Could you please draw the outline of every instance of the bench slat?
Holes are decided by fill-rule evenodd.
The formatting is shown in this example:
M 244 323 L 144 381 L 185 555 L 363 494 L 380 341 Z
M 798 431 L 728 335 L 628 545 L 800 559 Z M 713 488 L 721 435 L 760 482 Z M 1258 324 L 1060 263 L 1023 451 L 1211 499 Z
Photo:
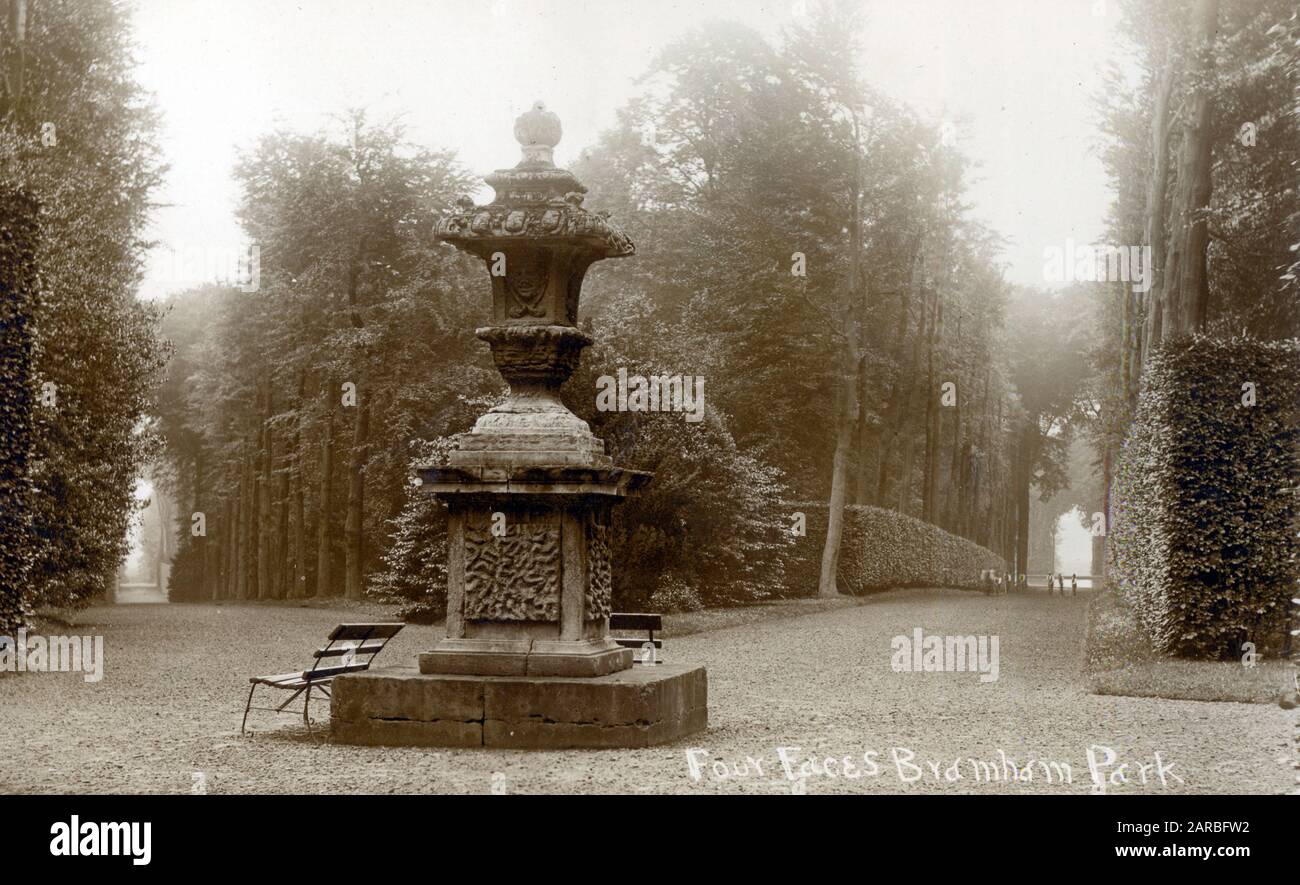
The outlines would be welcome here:
M 370 667 L 369 663 L 359 663 L 361 664 L 341 665 L 326 667 L 319 667 L 314 670 L 306 671 L 302 674 L 304 678 L 312 682 L 317 682 L 347 673 L 365 671 Z
M 625 648 L 640 649 L 648 642 L 652 642 L 655 649 L 663 649 L 663 644 L 661 640 L 656 639 L 652 641 L 643 639 L 632 639 L 616 637 L 611 637 L 621 646 Z
M 343 656 L 350 652 L 360 655 L 376 654 L 385 647 L 386 640 L 377 642 L 366 642 L 359 646 L 354 647 L 342 646 L 330 647 L 318 649 L 314 653 L 314 658 L 336 657 Z
M 662 618 L 661 614 L 643 613 L 611 613 L 609 623 L 610 629 L 627 630 L 662 630 Z
M 272 685 L 291 682 L 296 679 L 301 679 L 302 675 L 302 671 L 296 671 L 291 673 L 268 675 L 269 676 L 251 677 L 249 683 L 256 683 Z
M 401 623 L 378 623 L 370 624 L 359 623 L 355 624 L 341 624 L 336 627 L 329 636 L 329 640 L 382 639 L 389 639 L 398 633 L 405 625 Z

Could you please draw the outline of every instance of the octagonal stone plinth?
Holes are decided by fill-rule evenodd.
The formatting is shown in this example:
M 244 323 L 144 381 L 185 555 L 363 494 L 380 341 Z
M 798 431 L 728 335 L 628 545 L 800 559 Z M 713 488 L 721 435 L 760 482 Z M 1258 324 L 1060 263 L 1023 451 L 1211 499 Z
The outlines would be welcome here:
M 411 667 L 378 668 L 335 678 L 331 707 L 331 731 L 336 742 L 366 745 L 472 747 L 544 749 L 645 747 L 671 742 L 707 728 L 707 680 L 704 668 L 677 664 L 640 665 L 601 677 L 507 677 L 423 674 Z

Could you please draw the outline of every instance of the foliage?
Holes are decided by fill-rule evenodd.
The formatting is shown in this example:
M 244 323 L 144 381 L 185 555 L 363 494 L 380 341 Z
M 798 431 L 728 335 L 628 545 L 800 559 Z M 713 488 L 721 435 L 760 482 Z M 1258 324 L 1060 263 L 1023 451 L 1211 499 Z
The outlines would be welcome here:
M 777 469 L 797 497 L 828 496 L 837 416 L 834 393 L 842 370 L 842 305 L 851 256 L 847 235 L 855 170 L 860 177 L 863 280 L 851 306 L 862 408 L 850 454 L 851 500 L 921 514 L 921 489 L 929 478 L 936 522 L 956 533 L 995 545 L 1007 537 L 1008 425 L 1001 417 L 1013 397 L 1002 334 L 1007 289 L 996 264 L 996 238 L 968 217 L 963 200 L 966 162 L 933 125 L 858 79 L 853 69 L 854 4 L 817 4 L 808 24 L 794 25 L 776 42 L 736 24 L 706 23 L 663 49 L 642 79 L 643 91 L 620 111 L 617 124 L 573 167 L 599 205 L 611 208 L 638 246 L 637 258 L 593 267 L 584 297 L 601 341 L 655 366 L 707 378 L 710 402 L 740 450 Z M 941 381 L 954 381 L 961 407 L 933 412 L 929 404 Z M 856 143 L 849 104 L 865 122 Z M 795 253 L 806 259 L 804 276 L 793 271 Z
M 35 394 L 32 373 L 32 324 L 35 316 L 38 279 L 36 261 L 37 244 L 40 235 L 36 203 L 26 195 L 8 186 L 0 186 L 0 380 L 0 505 L 0 627 L 0 636 L 13 636 L 32 614 L 27 604 L 28 578 L 34 557 L 31 512 L 33 492 L 30 471 Z
M 429 623 L 445 617 L 447 600 L 447 510 L 435 497 L 424 492 L 412 481 L 406 485 L 406 501 L 400 513 L 390 521 L 391 544 L 382 555 L 384 566 L 374 577 L 372 594 L 386 601 L 396 602 L 403 606 L 399 615 L 410 622 Z M 423 454 L 412 462 L 412 472 L 417 464 L 439 463 L 445 460 L 451 439 L 421 442 Z
M 1124 447 L 1112 494 L 1109 548 L 1115 575 L 1154 650 L 1189 657 L 1237 657 L 1243 642 L 1254 642 L 1259 652 L 1276 649 L 1283 638 L 1290 598 L 1297 579 L 1297 529 L 1300 525 L 1300 453 L 1300 343 L 1191 336 L 1177 339 L 1157 351 L 1149 362 L 1135 420 Z M 1254 404 L 1247 404 L 1246 384 L 1253 385 Z
M 1085 630 L 1085 670 L 1092 691 L 1097 694 L 1243 703 L 1274 703 L 1292 684 L 1291 668 L 1280 658 L 1261 658 L 1252 668 L 1235 659 L 1223 662 L 1167 658 L 1155 653 L 1139 625 L 1136 614 L 1120 592 L 1111 586 L 1090 599 Z
M 907 515 L 871 506 L 846 506 L 838 587 L 857 596 L 897 587 L 942 587 L 958 589 L 982 589 L 980 577 L 984 570 L 1005 571 L 1006 562 L 987 549 Z M 802 595 L 815 595 L 821 550 L 826 530 L 827 505 L 812 502 L 786 504 L 787 527 L 794 527 L 793 514 L 801 511 L 805 517 L 806 535 L 797 538 L 790 568 L 792 588 Z
M 154 436 L 143 422 L 165 354 L 157 338 L 157 311 L 135 299 L 145 245 L 142 239 L 160 173 L 155 142 L 156 119 L 133 78 L 128 9 L 114 0 L 51 0 L 32 5 L 21 45 L 8 17 L 0 25 L 0 54 L 8 61 L 21 54 L 24 77 L 7 79 L 0 95 L 0 177 L 40 201 L 42 232 L 36 259 L 41 271 L 42 303 L 36 328 L 33 374 L 38 384 L 52 384 L 56 404 L 37 412 L 31 475 L 36 490 L 31 510 L 36 543 L 29 587 L 35 605 L 78 605 L 101 592 L 124 558 L 135 482 L 154 453 Z
M 1014 560 L 1022 573 L 1029 571 L 1032 528 L 1030 490 L 1032 485 L 1044 502 L 1071 486 L 1069 455 L 1077 420 L 1080 416 L 1081 381 L 1087 375 L 1088 327 L 1078 321 L 1080 315 L 1087 316 L 1092 312 L 1090 295 L 1076 286 L 1057 294 L 1017 291 L 1012 307 L 1015 328 L 1009 331 L 1010 374 L 1017 396 L 1012 414 L 1015 437 L 1012 477 L 1018 517 L 1018 544 Z
M 611 129 L 573 165 L 593 208 L 610 209 L 639 247 L 635 259 L 597 263 L 587 275 L 580 321 L 598 340 L 565 390 L 568 403 L 607 442 L 619 465 L 656 472 L 647 492 L 614 510 L 615 605 L 640 608 L 663 587 L 691 587 L 704 605 L 790 595 L 783 567 L 791 542 L 781 500 L 828 495 L 845 336 L 860 356 L 849 500 L 923 516 L 950 532 L 1011 556 L 1020 519 L 1014 490 L 1057 483 L 1068 395 L 1037 405 L 1030 382 L 1059 382 L 1077 348 L 1055 327 L 1041 332 L 1018 364 L 1004 327 L 1055 300 L 1011 299 L 997 262 L 998 239 L 969 216 L 964 200 L 968 163 L 933 124 L 859 80 L 853 69 L 852 3 L 828 3 L 773 42 L 737 24 L 707 24 L 662 49 Z M 438 536 L 437 511 L 406 494 L 411 443 L 466 431 L 483 399 L 499 394 L 501 383 L 469 331 L 487 315 L 487 280 L 480 263 L 431 244 L 430 220 L 473 184 L 449 155 L 404 143 L 398 130 L 352 114 L 343 132 L 269 134 L 239 164 L 242 221 L 262 253 L 262 292 L 189 293 L 173 300 L 167 328 L 179 354 L 159 407 L 176 494 L 219 518 L 211 530 L 222 553 L 205 573 L 214 593 L 280 594 L 287 569 L 315 595 L 338 592 L 328 566 L 339 558 L 361 567 L 372 590 L 397 599 L 423 598 L 433 573 L 418 549 Z M 690 424 L 681 415 L 596 413 L 595 378 L 623 367 L 632 373 L 699 376 L 706 380 L 706 420 Z M 863 278 L 843 320 L 854 185 L 859 186 Z M 338 385 L 356 380 L 371 421 L 338 404 Z M 955 383 L 955 407 L 937 407 L 940 383 Z M 1022 423 L 1037 429 L 1038 446 L 1025 446 Z M 273 562 L 264 588 L 256 563 Z M 793 270 L 796 252 L 806 260 L 805 274 Z M 203 571 L 174 570 L 177 581 Z
M 728 431 L 724 418 L 710 401 L 706 381 L 704 420 L 689 423 L 681 413 L 636 413 L 600 412 L 595 409 L 596 378 L 625 368 L 629 375 L 675 374 L 618 352 L 613 344 L 599 343 L 586 351 L 580 368 L 565 388 L 567 402 L 604 440 L 618 465 L 655 473 L 649 488 L 614 509 L 611 542 L 614 558 L 614 607 L 635 610 L 656 593 L 665 577 L 694 586 L 703 604 L 714 605 L 788 595 L 783 562 L 789 545 L 777 503 L 786 493 L 779 471 L 740 449 Z
M 1214 74 L 1204 85 L 1188 72 L 1197 55 L 1188 38 L 1192 0 L 1123 0 L 1119 50 L 1109 63 L 1106 87 L 1099 97 L 1105 141 L 1102 156 L 1116 196 L 1106 230 L 1111 244 L 1146 245 L 1144 223 L 1151 209 L 1173 229 L 1171 198 L 1159 207 L 1148 207 L 1153 179 L 1153 130 L 1157 95 L 1167 65 L 1173 80 L 1166 161 L 1179 157 L 1189 89 L 1205 85 L 1212 108 L 1212 190 L 1206 219 L 1210 240 L 1206 255 L 1209 295 L 1205 329 L 1221 337 L 1244 332 L 1264 340 L 1300 336 L 1300 302 L 1296 296 L 1300 221 L 1300 200 L 1295 186 L 1300 174 L 1300 57 L 1296 50 L 1300 24 L 1293 0 L 1220 0 L 1218 33 L 1213 44 Z M 1092 355 L 1095 372 L 1089 383 L 1094 412 L 1089 431 L 1097 446 L 1107 484 L 1132 420 L 1139 380 L 1125 377 L 1140 339 L 1126 323 L 1125 305 L 1136 301 L 1123 283 L 1099 284 L 1098 339 Z M 1170 167 L 1166 180 L 1172 193 L 1179 170 Z M 1133 311 L 1140 326 L 1149 306 Z
M 342 589 L 345 564 L 349 592 L 358 592 L 386 566 L 391 524 L 407 506 L 408 466 L 419 445 L 469 425 L 477 398 L 496 392 L 501 385 L 471 330 L 487 314 L 486 280 L 477 281 L 481 269 L 434 244 L 433 221 L 470 182 L 448 154 L 410 146 L 397 126 L 369 123 L 362 112 L 351 112 L 338 125 L 320 134 L 271 133 L 244 156 L 235 171 L 244 193 L 240 214 L 247 233 L 260 249 L 260 281 L 255 293 L 208 286 L 171 298 L 166 333 L 179 350 L 160 397 L 160 422 L 167 439 L 172 490 L 209 516 L 209 543 L 219 548 L 205 567 L 173 572 L 173 591 L 181 597 L 331 595 Z M 345 384 L 355 385 L 355 403 L 343 399 Z M 391 596 L 391 584 L 376 590 Z
M 681 576 L 671 573 L 665 573 L 660 579 L 656 589 L 649 599 L 649 608 L 655 612 L 688 612 L 701 610 L 705 607 L 700 598 L 697 587 Z

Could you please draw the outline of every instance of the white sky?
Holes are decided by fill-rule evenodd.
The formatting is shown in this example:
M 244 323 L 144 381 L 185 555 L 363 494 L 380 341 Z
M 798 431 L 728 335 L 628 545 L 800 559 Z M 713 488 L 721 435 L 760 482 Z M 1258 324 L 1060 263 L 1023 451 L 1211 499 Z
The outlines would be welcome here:
M 1054 569 L 1057 573 L 1074 574 L 1091 574 L 1092 536 L 1090 530 L 1081 523 L 1082 514 L 1077 506 L 1060 517 L 1057 525 Z
M 136 21 L 141 83 L 155 94 L 164 118 L 163 150 L 171 168 L 152 235 L 161 242 L 141 293 L 150 298 L 206 280 L 232 263 L 241 239 L 233 213 L 237 193 L 230 174 L 237 150 L 278 125 L 309 133 L 324 126 L 332 114 L 351 106 L 367 106 L 377 118 L 401 112 L 413 142 L 455 150 L 470 169 L 482 173 L 517 162 L 512 120 L 539 98 L 560 115 L 565 133 L 556 161 L 565 166 L 610 125 L 657 49 L 709 18 L 739 20 L 774 38 L 808 0 L 454 0 L 138 0 Z M 1099 65 L 1111 50 L 1118 14 L 1111 0 L 863 0 L 869 11 L 863 71 L 871 82 L 935 120 L 954 120 L 962 148 L 981 166 L 970 196 L 976 214 L 1012 241 L 1005 256 L 1013 282 L 1042 285 L 1043 248 L 1099 238 L 1111 195 L 1100 164 L 1092 97 L 1100 86 Z

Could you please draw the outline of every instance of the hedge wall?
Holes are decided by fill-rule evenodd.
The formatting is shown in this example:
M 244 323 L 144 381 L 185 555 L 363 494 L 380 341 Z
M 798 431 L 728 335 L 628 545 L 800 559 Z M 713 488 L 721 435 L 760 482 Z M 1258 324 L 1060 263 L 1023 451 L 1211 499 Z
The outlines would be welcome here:
M 1259 651 L 1276 650 L 1282 641 L 1291 591 L 1295 590 L 1300 466 L 1296 445 L 1300 439 L 1300 341 L 1264 342 L 1246 338 L 1218 339 L 1195 335 L 1169 342 L 1149 359 L 1135 420 L 1123 448 L 1112 490 L 1108 551 L 1112 576 L 1134 608 L 1143 631 L 1156 651 L 1183 656 L 1225 658 L 1238 656 L 1240 643 L 1251 640 Z
M 0 635 L 12 636 L 30 615 L 23 595 L 33 560 L 32 517 L 32 487 L 28 464 L 32 449 L 32 430 L 35 384 L 32 374 L 32 331 L 30 324 L 36 304 L 37 282 L 35 251 L 39 234 L 36 203 L 26 195 L 7 187 L 0 187 Z
M 842 537 L 838 582 L 840 592 L 860 595 L 896 587 L 942 587 L 962 589 L 980 589 L 979 576 L 983 569 L 1006 570 L 1005 562 L 989 550 L 921 520 L 892 511 L 871 506 L 845 506 L 845 523 Z M 790 512 L 804 512 L 806 520 L 806 536 L 799 537 L 786 568 L 791 587 L 805 590 L 804 595 L 816 595 L 828 518 L 827 504 L 810 502 L 789 504 Z

